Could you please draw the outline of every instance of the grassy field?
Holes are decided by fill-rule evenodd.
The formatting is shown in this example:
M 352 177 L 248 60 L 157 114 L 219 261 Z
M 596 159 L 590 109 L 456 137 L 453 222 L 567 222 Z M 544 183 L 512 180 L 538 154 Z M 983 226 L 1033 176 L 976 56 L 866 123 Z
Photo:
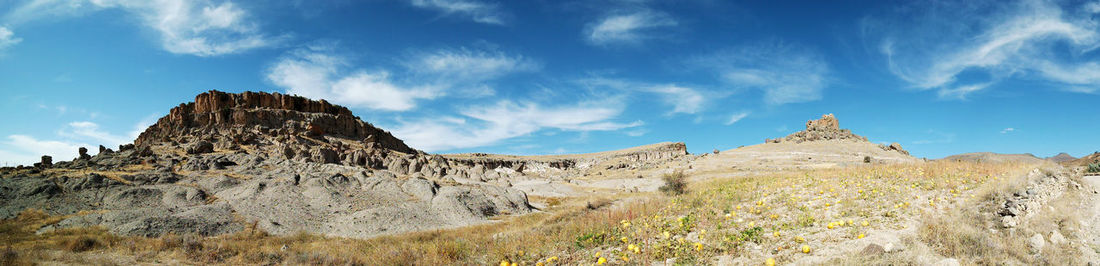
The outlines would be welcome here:
M 871 262 L 910 264 L 928 253 L 957 258 L 965 264 L 1010 260 L 1026 263 L 1041 262 L 1021 253 L 1021 239 L 985 231 L 987 217 L 979 216 L 999 194 L 1021 184 L 1013 179 L 1030 169 L 1018 164 L 979 164 L 956 162 L 931 162 L 900 165 L 879 165 L 779 173 L 689 184 L 684 194 L 639 193 L 606 195 L 598 198 L 544 199 L 552 205 L 542 212 L 522 216 L 502 217 L 495 223 L 455 229 L 413 233 L 362 240 L 309 235 L 273 236 L 251 228 L 235 234 L 212 237 L 170 235 L 154 238 L 115 236 L 99 228 L 67 229 L 36 235 L 37 228 L 61 220 L 34 210 L 25 211 L 18 218 L 0 222 L 0 264 L 10 265 L 42 260 L 104 264 L 125 264 L 135 262 L 174 262 L 240 264 L 292 263 L 297 264 L 427 265 L 484 264 L 534 265 L 637 264 L 674 258 L 677 264 L 709 264 L 721 259 L 741 264 L 794 263 L 861 264 Z M 911 248 L 901 252 L 872 257 L 849 256 L 860 251 L 859 241 L 901 232 L 917 232 L 901 239 Z

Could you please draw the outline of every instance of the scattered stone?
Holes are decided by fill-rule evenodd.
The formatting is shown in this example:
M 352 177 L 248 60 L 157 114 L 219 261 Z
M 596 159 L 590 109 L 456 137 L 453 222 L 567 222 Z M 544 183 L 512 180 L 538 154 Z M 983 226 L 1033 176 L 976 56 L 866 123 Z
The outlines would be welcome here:
M 939 261 L 934 264 L 936 266 L 959 266 L 960 264 L 958 260 L 953 258 L 946 258 Z
M 877 256 L 886 253 L 886 251 L 884 247 L 880 245 L 872 243 L 873 244 L 868 244 L 860 253 L 860 255 L 867 256 Z
M 1005 216 L 1003 217 L 1002 218 L 1002 226 L 1005 228 L 1013 228 L 1017 226 L 1018 222 L 1017 218 L 1014 216 Z
M 1050 243 L 1056 245 L 1060 244 L 1066 241 L 1065 237 L 1059 232 L 1059 231 L 1055 230 L 1050 233 Z
M 1046 245 L 1046 241 L 1045 240 L 1041 234 L 1036 233 L 1031 237 L 1029 238 L 1028 242 L 1030 249 L 1031 247 L 1032 252 L 1037 252 L 1041 251 L 1044 246 Z

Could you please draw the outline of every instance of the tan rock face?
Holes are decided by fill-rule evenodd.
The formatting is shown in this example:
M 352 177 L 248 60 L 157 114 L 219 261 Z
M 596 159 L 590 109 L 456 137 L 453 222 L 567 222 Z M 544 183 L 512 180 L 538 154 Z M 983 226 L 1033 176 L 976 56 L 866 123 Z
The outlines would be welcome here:
M 838 131 L 840 130 L 838 121 L 833 114 L 827 114 L 822 116 L 822 118 L 817 120 L 811 120 L 807 121 L 806 126 L 806 131 Z

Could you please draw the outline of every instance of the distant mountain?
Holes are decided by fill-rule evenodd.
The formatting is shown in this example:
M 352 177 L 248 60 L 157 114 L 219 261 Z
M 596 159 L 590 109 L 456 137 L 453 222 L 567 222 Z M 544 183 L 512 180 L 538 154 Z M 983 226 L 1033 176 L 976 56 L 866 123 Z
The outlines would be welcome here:
M 1051 157 L 1045 158 L 1048 160 L 1058 163 L 1066 162 L 1076 160 L 1077 158 L 1063 152 Z
M 967 153 L 949 156 L 939 160 L 956 161 L 983 162 L 990 162 L 994 163 L 1009 162 L 1034 163 L 1039 163 L 1043 160 L 1029 153 L 1021 154 L 1004 154 L 988 152 L 977 152 L 973 153 Z

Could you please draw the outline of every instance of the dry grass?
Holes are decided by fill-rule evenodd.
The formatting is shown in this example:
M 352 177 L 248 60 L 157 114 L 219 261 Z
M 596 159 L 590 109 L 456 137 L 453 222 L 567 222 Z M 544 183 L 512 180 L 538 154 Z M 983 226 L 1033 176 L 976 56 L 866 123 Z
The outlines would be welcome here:
M 549 206 L 542 212 L 506 218 L 492 223 L 452 229 L 384 236 L 365 240 L 317 236 L 302 233 L 288 236 L 272 236 L 250 228 L 234 234 L 212 237 L 168 235 L 152 238 L 113 236 L 98 228 L 61 230 L 37 236 L 33 230 L 60 219 L 29 211 L 16 219 L 0 222 L 0 239 L 18 261 L 42 250 L 90 253 L 106 253 L 147 262 L 177 261 L 204 264 L 336 264 L 369 265 L 473 265 L 497 264 L 503 260 L 526 266 L 555 259 L 553 264 L 592 264 L 601 256 L 611 264 L 625 264 L 677 258 L 677 263 L 708 264 L 711 257 L 727 255 L 759 262 L 772 257 L 785 264 L 813 255 L 795 251 L 802 244 L 812 245 L 815 253 L 852 254 L 831 249 L 872 230 L 902 230 L 906 221 L 919 221 L 918 235 L 909 240 L 913 250 L 960 258 L 965 264 L 1011 262 L 1044 263 L 1019 252 L 1019 236 L 988 234 L 982 213 L 960 206 L 989 207 L 971 203 L 994 199 L 992 195 L 1013 185 L 1000 186 L 1008 176 L 1025 168 L 1021 165 L 1005 164 L 1000 165 L 951 162 L 932 162 L 907 165 L 868 165 L 838 169 L 796 171 L 686 184 L 690 189 L 682 195 L 642 194 L 610 194 L 592 198 L 546 198 Z M 878 264 L 902 265 L 915 264 L 919 253 L 910 251 L 874 257 L 840 256 L 828 264 L 845 265 Z M 855 221 L 857 225 L 846 224 L 830 230 L 826 225 L 838 221 Z M 866 227 L 857 224 L 862 221 L 870 222 Z
M 1070 232 L 1080 230 L 1081 211 L 1075 206 L 1083 200 L 1078 194 L 1068 193 L 1063 197 L 1048 203 L 1040 210 L 1042 215 L 1036 215 L 1012 229 L 1001 228 L 1000 216 L 996 215 L 1002 202 L 1015 191 L 1020 191 L 1027 183 L 1026 175 L 1020 173 L 995 184 L 985 187 L 974 200 L 957 208 L 941 213 L 930 213 L 923 216 L 918 232 L 920 240 L 934 250 L 937 254 L 958 259 L 964 265 L 980 264 L 1063 265 L 1084 265 L 1083 256 L 1080 249 L 1075 248 L 1070 242 L 1088 240 L 1074 239 L 1077 235 Z M 1028 243 L 1028 238 L 1035 234 L 1041 234 L 1048 240 L 1052 231 L 1057 231 L 1069 240 L 1062 244 L 1049 243 L 1041 250 L 1032 250 Z
M 79 177 L 85 177 L 89 174 L 98 174 L 113 180 L 121 182 L 126 184 L 130 184 L 130 182 L 121 177 L 125 175 L 131 175 L 152 170 L 153 166 L 149 164 L 131 164 L 116 169 L 108 170 L 80 169 L 53 168 L 44 170 L 43 174 L 47 176 L 56 177 L 60 176 Z

